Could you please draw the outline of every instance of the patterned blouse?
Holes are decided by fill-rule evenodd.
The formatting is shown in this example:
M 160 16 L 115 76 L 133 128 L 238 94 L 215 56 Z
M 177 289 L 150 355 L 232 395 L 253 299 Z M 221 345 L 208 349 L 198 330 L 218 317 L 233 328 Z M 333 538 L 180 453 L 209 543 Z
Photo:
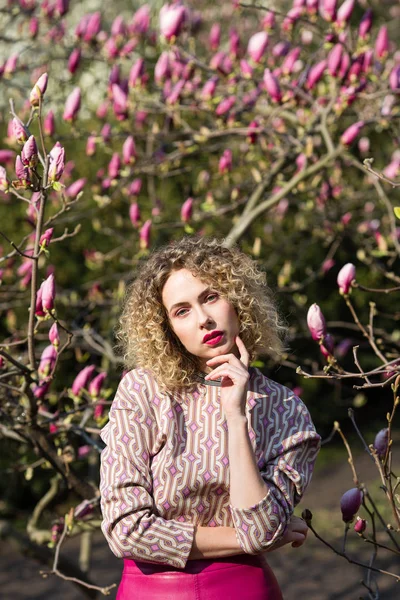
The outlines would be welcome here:
M 257 504 L 246 509 L 230 506 L 229 484 L 228 429 L 219 400 L 220 387 L 199 383 L 193 392 L 168 394 L 160 389 L 149 370 L 135 368 L 122 379 L 111 407 L 108 424 L 102 429 L 101 436 L 106 445 L 101 455 L 100 491 L 103 518 L 102 530 L 114 554 L 119 557 L 146 561 L 184 568 L 192 547 L 195 526 L 233 526 L 243 552 L 255 555 L 264 551 L 282 536 L 293 511 L 310 481 L 320 442 L 307 409 L 300 399 L 287 388 L 267 378 L 257 369 L 251 368 L 246 406 L 249 434 L 260 472 L 267 486 L 266 496 Z

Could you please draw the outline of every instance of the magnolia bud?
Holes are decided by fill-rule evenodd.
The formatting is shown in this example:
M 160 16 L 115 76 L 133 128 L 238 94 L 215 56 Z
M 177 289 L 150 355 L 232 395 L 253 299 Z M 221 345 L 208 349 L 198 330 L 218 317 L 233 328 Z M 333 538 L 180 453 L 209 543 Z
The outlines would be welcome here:
M 363 533 L 365 531 L 367 524 L 366 520 L 361 518 L 357 516 L 356 522 L 354 525 L 354 531 L 359 534 Z
M 49 340 L 54 347 L 58 348 L 60 341 L 60 340 L 57 323 L 55 322 L 54 322 L 49 331 Z
M 48 81 L 48 74 L 44 72 L 40 77 L 31 91 L 29 99 L 31 106 L 38 106 L 40 100 L 43 96 L 46 90 Z
M 55 282 L 54 275 L 52 274 L 41 284 L 42 296 L 42 305 L 45 312 L 50 312 L 54 309 L 55 291 Z
M 40 378 L 48 377 L 51 373 L 54 368 L 57 358 L 57 352 L 53 345 L 48 345 L 43 351 L 40 360 L 38 371 Z
M 337 278 L 337 283 L 339 287 L 340 293 L 344 295 L 347 295 L 351 289 L 352 283 L 355 279 L 356 274 L 356 270 L 355 266 L 351 263 L 346 263 L 339 272 Z
M 54 112 L 50 109 L 43 122 L 43 128 L 45 135 L 49 136 L 53 136 L 55 132 L 55 121 Z
M 321 310 L 319 306 L 315 303 L 310 306 L 308 311 L 307 318 L 307 324 L 313 339 L 318 341 L 326 335 L 326 324 L 325 319 Z
M 175 4 L 175 5 L 165 4 L 161 9 L 159 15 L 160 33 L 168 40 L 179 35 L 180 32 L 185 19 L 186 10 L 184 6 Z
M 12 131 L 15 138 L 18 143 L 23 144 L 27 141 L 28 137 L 27 133 L 24 126 L 23 125 L 20 120 L 14 117 L 11 122 L 12 124 Z
M 131 164 L 135 162 L 137 155 L 135 143 L 133 136 L 129 136 L 125 141 L 123 145 L 122 151 L 123 161 L 125 165 Z
M 53 234 L 54 230 L 54 228 L 49 228 L 42 234 L 39 240 L 39 246 L 42 247 L 47 247 L 49 244 Z
M 268 69 L 265 69 L 264 73 L 263 78 L 264 85 L 266 90 L 270 96 L 273 102 L 279 103 L 282 99 L 282 95 L 278 81 L 274 74 Z
M 130 205 L 129 211 L 129 215 L 132 225 L 135 227 L 139 224 L 141 215 L 140 214 L 140 210 L 139 205 L 135 202 Z
M 193 211 L 193 198 L 188 198 L 183 204 L 181 208 L 181 220 L 186 223 L 187 222 L 191 219 Z
M 323 340 L 323 344 L 320 345 L 320 349 L 321 353 L 326 357 L 324 358 L 328 358 L 333 355 L 334 349 L 334 339 L 332 335 L 328 333 L 324 336 Z
M 364 125 L 364 121 L 360 121 L 355 123 L 345 130 L 340 139 L 341 143 L 345 145 L 351 145 L 352 143 L 356 138 L 359 134 L 360 131 Z
M 361 505 L 362 501 L 362 492 L 357 488 L 353 488 L 344 493 L 340 502 L 340 506 L 342 514 L 342 518 L 344 522 L 348 523 L 353 520 L 355 515 L 359 509 Z
M 67 98 L 63 115 L 63 119 L 67 121 L 73 121 L 76 117 L 80 108 L 81 102 L 81 92 L 79 87 L 76 87 L 71 94 Z
M 97 398 L 99 395 L 104 381 L 107 375 L 106 371 L 99 374 L 90 382 L 88 390 L 90 395 L 94 398 Z
M 139 234 L 140 240 L 140 248 L 143 249 L 148 249 L 150 245 L 150 239 L 152 222 L 149 218 L 143 225 L 141 229 Z
M 59 180 L 64 171 L 65 151 L 58 141 L 51 150 L 49 155 L 50 159 L 49 163 L 48 180 L 52 183 Z
M 382 458 L 386 455 L 389 439 L 389 428 L 382 428 L 377 434 L 374 441 L 373 445 L 379 457 Z
M 253 61 L 259 63 L 268 45 L 268 35 L 264 30 L 253 35 L 250 39 L 248 43 L 247 52 Z
M 89 365 L 80 371 L 78 375 L 75 378 L 71 386 L 72 392 L 76 397 L 80 394 L 81 390 L 87 387 L 89 379 L 91 378 L 92 374 L 95 369 L 95 365 Z
M 66 188 L 65 192 L 65 196 L 69 198 L 74 199 L 78 196 L 79 193 L 81 193 L 86 184 L 87 180 L 86 178 L 81 178 L 76 181 Z

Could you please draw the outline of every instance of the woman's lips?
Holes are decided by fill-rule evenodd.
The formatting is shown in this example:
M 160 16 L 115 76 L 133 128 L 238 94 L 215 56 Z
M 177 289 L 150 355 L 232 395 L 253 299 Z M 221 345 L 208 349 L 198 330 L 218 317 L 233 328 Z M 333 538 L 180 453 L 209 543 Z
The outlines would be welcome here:
M 222 333 L 221 333 L 209 339 L 205 342 L 204 343 L 211 346 L 217 345 L 222 339 L 224 334 Z

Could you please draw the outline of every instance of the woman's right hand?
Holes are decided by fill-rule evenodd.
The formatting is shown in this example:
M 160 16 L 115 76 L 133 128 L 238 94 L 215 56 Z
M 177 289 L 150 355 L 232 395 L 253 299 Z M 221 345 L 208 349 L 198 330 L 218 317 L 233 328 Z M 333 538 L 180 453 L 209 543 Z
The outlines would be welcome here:
M 302 518 L 292 515 L 291 519 L 288 525 L 285 534 L 266 552 L 271 552 L 277 549 L 290 543 L 293 548 L 297 548 L 301 546 L 305 543 L 308 531 L 308 526 Z

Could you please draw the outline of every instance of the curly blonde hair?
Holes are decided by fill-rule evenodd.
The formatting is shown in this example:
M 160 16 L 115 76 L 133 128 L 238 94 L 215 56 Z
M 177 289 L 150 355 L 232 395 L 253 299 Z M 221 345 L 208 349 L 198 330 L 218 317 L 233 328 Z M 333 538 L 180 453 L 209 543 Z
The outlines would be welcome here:
M 217 291 L 233 305 L 238 316 L 240 326 L 239 333 L 250 355 L 250 360 L 254 360 L 256 353 L 264 353 L 277 358 L 282 354 L 283 348 L 282 340 L 286 330 L 280 320 L 271 292 L 266 283 L 266 277 L 253 260 L 238 249 L 225 247 L 222 240 L 206 238 L 187 237 L 159 249 L 152 254 L 140 270 L 136 279 L 127 289 L 122 312 L 116 333 L 127 369 L 142 367 L 150 369 L 161 386 L 167 389 L 189 388 L 194 385 L 199 369 L 198 360 L 186 350 L 171 328 L 168 315 L 162 301 L 162 290 L 171 273 L 184 268 Z

